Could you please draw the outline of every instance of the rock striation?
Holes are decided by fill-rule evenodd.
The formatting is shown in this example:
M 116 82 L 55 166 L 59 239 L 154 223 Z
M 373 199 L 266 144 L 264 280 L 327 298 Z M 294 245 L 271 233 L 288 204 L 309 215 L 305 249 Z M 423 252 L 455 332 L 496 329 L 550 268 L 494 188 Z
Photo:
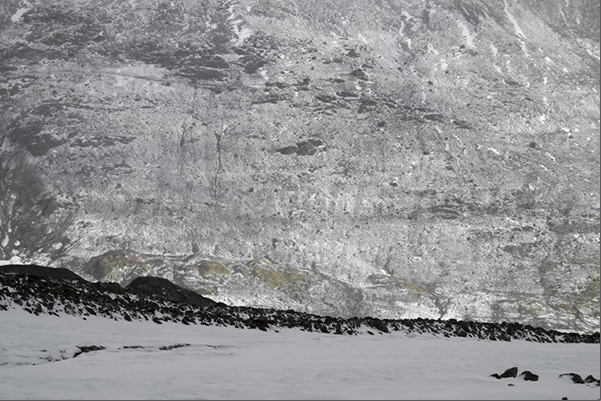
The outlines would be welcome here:
M 599 168 L 599 2 L 551 0 L 325 0 L 320 2 L 259 0 L 141 0 L 133 2 L 106 0 L 3 0 L 0 5 L 0 259 L 8 263 L 32 263 L 67 268 L 88 279 L 129 284 L 138 276 L 159 276 L 216 301 L 234 305 L 286 309 L 340 317 L 416 318 L 514 322 L 553 329 L 595 332 L 599 330 Z

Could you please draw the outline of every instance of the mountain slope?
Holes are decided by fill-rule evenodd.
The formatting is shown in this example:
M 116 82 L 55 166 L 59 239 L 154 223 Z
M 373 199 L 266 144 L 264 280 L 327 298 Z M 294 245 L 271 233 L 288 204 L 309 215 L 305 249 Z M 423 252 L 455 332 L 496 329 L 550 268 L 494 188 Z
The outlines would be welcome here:
M 90 283 L 72 272 L 38 266 L 15 265 L 0 267 L 0 380 L 3 384 L 0 398 L 102 399 L 239 398 L 417 399 L 421 398 L 444 399 L 595 399 L 599 393 L 599 334 L 560 333 L 518 324 L 499 324 L 421 319 L 392 321 L 369 318 L 342 319 L 287 311 L 265 310 L 214 304 L 194 305 L 203 298 L 158 277 L 139 277 L 125 289 L 114 283 Z M 153 286 L 152 296 L 144 294 L 147 285 Z M 179 298 L 178 294 L 192 295 L 192 299 Z
M 340 316 L 418 317 L 518 321 L 556 329 L 599 330 L 599 20 L 596 2 L 530 1 L 248 1 L 68 1 L 3 2 L 0 25 L 1 121 L 0 259 L 65 266 L 90 278 L 127 283 L 139 275 L 158 275 L 223 302 L 263 307 L 272 306 Z
M 599 343 L 599 333 L 588 334 L 551 331 L 517 323 L 504 323 L 499 324 L 459 321 L 452 319 L 447 321 L 422 319 L 386 320 L 370 317 L 346 319 L 308 314 L 291 310 L 284 311 L 233 306 L 218 303 L 172 283 L 166 279 L 155 277 L 138 277 L 124 289 L 115 283 L 90 283 L 72 272 L 40 266 L 9 265 L 0 268 L 0 311 L 24 310 L 37 316 L 46 314 L 56 316 L 73 315 L 85 318 L 95 316 L 131 322 L 135 320 L 151 321 L 159 325 L 168 322 L 209 326 L 229 326 L 242 329 L 276 330 L 297 328 L 303 331 L 342 335 L 379 334 L 397 332 L 441 335 L 445 337 L 465 337 L 498 341 L 524 340 L 535 342 L 574 343 Z

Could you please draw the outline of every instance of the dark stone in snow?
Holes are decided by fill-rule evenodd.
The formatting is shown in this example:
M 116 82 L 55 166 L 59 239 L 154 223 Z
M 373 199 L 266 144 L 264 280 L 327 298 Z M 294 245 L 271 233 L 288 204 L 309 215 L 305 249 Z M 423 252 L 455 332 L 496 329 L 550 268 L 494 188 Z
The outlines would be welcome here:
M 295 146 L 287 146 L 289 147 L 285 147 L 277 149 L 276 148 L 276 152 L 286 155 L 294 154 L 297 152 L 298 148 Z
M 525 381 L 538 381 L 539 377 L 539 376 L 529 371 L 525 371 L 520 374 L 520 378 L 522 375 Z
M 513 378 L 517 377 L 518 369 L 517 367 L 513 367 L 509 369 L 507 369 L 502 375 L 501 373 L 501 378 Z
M 515 378 L 517 375 L 518 371 L 517 367 L 514 367 L 506 370 L 500 375 L 496 373 L 489 375 L 492 377 L 494 377 L 498 379 L 505 378 Z
M 580 375 L 573 373 L 567 373 L 565 374 L 560 374 L 559 377 L 567 376 L 571 376 L 573 382 L 577 384 L 584 384 L 585 382 Z
M 171 350 L 190 346 L 190 344 L 186 344 L 188 343 L 184 344 L 176 344 L 167 346 L 163 346 L 159 347 L 159 350 L 163 350 L 163 351 L 167 350 Z
M 94 351 L 105 350 L 106 348 L 102 346 L 98 346 L 92 345 L 90 346 L 77 346 L 78 349 L 79 347 L 79 351 L 75 352 L 74 356 L 72 357 L 74 358 L 82 354 L 83 353 L 93 352 Z
M 600 386 L 600 379 L 597 379 L 592 376 L 593 375 L 589 375 L 583 380 L 587 383 L 594 383 L 597 385 L 595 386 Z

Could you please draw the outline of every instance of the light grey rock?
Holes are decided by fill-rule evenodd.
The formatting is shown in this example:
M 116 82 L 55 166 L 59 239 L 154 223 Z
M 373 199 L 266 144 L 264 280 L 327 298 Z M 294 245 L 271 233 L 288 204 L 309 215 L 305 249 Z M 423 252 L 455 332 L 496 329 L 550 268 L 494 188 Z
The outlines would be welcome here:
M 225 303 L 288 308 L 334 315 L 372 315 L 385 318 L 421 317 L 513 321 L 557 329 L 599 331 L 599 3 L 594 1 L 323 1 L 315 2 L 254 0 L 189 2 L 144 0 L 136 2 L 68 1 L 4 1 L 0 6 L 0 259 L 65 266 L 89 278 L 129 282 L 138 275 L 161 276 Z

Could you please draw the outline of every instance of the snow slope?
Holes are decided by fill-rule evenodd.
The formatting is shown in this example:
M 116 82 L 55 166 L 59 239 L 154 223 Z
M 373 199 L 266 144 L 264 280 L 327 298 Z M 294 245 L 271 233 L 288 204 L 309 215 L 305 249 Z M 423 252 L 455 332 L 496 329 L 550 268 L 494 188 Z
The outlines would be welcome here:
M 600 376 L 600 344 L 565 344 L 516 341 L 506 342 L 395 333 L 391 334 L 346 336 L 304 332 L 296 329 L 262 331 L 222 327 L 138 321 L 127 322 L 98 317 L 32 315 L 17 307 L 0 313 L 0 398 L 9 399 L 366 399 L 558 399 L 600 399 L 599 388 L 588 384 L 576 384 L 559 374 L 574 372 L 583 376 Z M 489 376 L 517 365 L 520 373 L 526 369 L 540 376 L 538 382 L 527 382 L 519 378 L 498 380 Z M 105 350 L 83 353 L 73 358 L 81 346 L 105 346 Z

